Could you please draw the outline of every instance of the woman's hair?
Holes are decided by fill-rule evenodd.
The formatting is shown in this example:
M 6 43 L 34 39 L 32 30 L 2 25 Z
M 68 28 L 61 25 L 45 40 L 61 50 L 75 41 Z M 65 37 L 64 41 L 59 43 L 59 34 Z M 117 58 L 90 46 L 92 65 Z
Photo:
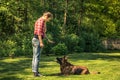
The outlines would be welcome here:
M 46 12 L 42 14 L 44 15 L 42 16 L 47 16 L 48 18 L 52 18 L 53 17 L 52 13 L 48 12 Z

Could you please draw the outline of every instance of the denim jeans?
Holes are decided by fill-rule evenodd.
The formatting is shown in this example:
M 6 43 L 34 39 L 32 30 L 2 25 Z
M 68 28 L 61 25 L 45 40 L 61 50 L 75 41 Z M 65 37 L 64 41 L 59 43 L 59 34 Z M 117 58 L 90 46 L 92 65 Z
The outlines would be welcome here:
M 37 38 L 33 38 L 32 40 L 33 52 L 32 66 L 32 72 L 40 72 L 38 70 L 39 66 L 40 56 L 41 50 L 39 40 Z

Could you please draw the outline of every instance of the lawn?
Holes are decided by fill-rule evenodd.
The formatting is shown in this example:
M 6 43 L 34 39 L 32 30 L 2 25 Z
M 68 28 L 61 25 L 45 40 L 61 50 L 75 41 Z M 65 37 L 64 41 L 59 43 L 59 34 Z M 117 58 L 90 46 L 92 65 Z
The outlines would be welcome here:
M 98 74 L 92 75 L 94 74 L 86 75 L 78 75 L 60 76 L 54 75 L 52 74 L 56 74 L 60 72 L 59 68 L 59 64 L 56 63 L 55 60 L 56 57 L 61 57 L 59 56 L 48 56 L 42 55 L 40 64 L 40 68 L 39 69 L 42 74 L 46 76 L 44 77 L 34 77 L 31 71 L 31 62 L 32 58 L 24 57 L 20 57 L 13 59 L 8 58 L 4 58 L 0 59 L 0 80 L 120 80 L 120 53 L 73 53 L 75 54 L 70 54 L 68 55 L 69 61 L 73 64 L 78 65 L 87 66 L 91 72 L 94 71 L 100 71 L 101 73 L 102 74 Z

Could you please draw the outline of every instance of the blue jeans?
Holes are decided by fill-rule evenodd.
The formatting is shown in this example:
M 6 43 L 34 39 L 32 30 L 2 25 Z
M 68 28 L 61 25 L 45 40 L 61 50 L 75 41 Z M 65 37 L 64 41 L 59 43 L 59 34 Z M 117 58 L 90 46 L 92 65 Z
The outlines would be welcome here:
M 41 50 L 39 40 L 35 38 L 32 39 L 33 53 L 32 66 L 32 72 L 40 72 L 38 71 L 39 67 L 40 56 Z

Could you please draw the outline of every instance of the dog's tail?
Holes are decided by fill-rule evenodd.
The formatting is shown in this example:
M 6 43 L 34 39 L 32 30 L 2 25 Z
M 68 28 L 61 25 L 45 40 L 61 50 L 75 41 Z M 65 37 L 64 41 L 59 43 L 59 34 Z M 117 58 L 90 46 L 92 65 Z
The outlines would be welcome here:
M 102 74 L 100 72 L 94 71 L 95 72 L 90 72 L 90 74 Z

